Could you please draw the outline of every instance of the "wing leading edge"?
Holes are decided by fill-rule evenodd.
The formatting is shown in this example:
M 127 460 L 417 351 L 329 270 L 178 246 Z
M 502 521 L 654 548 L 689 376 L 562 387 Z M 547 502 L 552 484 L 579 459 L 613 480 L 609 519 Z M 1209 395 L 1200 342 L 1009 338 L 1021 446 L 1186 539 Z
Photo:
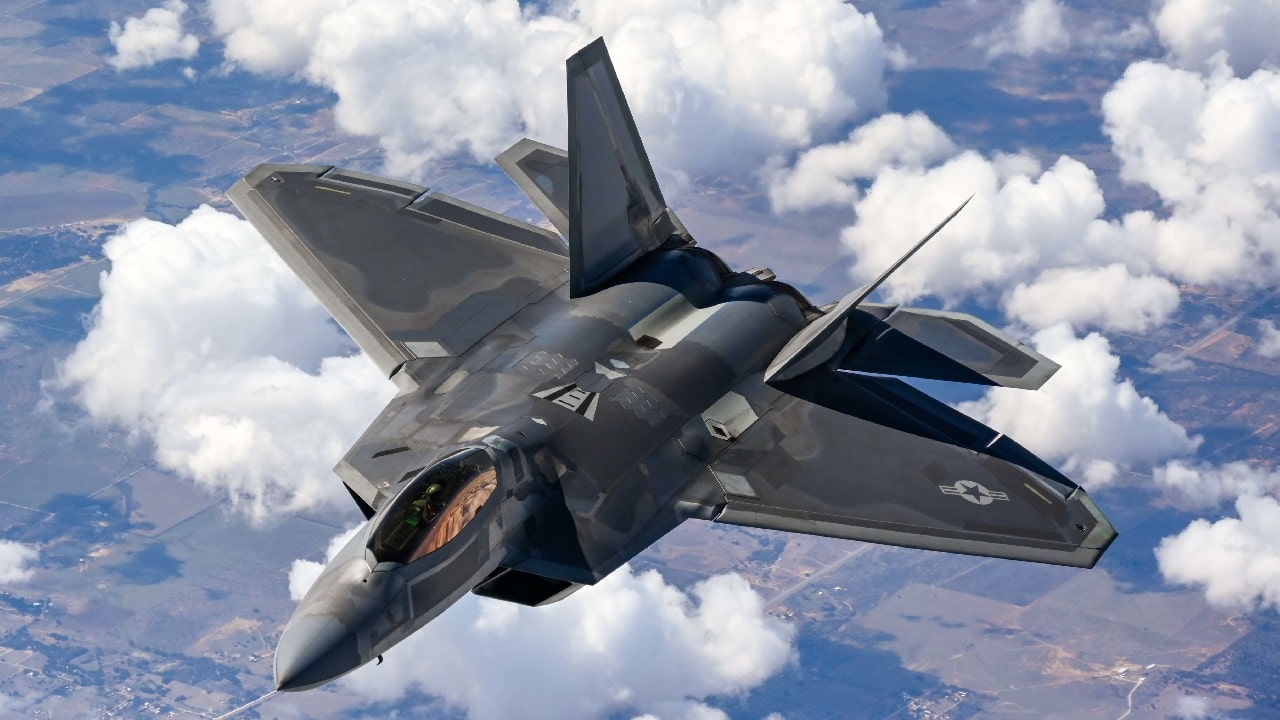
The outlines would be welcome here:
M 819 369 L 774 386 L 786 393 L 710 467 L 725 494 L 725 504 L 715 521 L 927 549 L 1092 568 L 1117 533 L 1084 491 L 1013 441 L 897 380 Z

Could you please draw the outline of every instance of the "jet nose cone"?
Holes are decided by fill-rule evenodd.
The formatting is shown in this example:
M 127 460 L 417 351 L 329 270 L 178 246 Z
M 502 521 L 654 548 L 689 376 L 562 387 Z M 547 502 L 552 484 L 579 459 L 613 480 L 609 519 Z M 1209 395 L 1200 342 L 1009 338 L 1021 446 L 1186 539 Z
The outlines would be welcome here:
M 274 665 L 276 688 L 281 691 L 305 690 L 325 683 L 353 670 L 361 664 L 356 635 L 337 619 L 326 615 L 308 615 L 296 619 L 285 628 L 277 648 Z

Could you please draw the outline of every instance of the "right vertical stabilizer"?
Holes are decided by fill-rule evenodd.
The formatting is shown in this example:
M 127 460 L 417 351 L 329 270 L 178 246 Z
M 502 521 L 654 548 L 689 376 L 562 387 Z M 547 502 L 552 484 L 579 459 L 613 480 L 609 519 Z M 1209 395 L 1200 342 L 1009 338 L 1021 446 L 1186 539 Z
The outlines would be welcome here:
M 567 152 L 539 142 L 526 138 L 519 141 L 494 159 L 565 238 L 569 237 L 569 164 Z

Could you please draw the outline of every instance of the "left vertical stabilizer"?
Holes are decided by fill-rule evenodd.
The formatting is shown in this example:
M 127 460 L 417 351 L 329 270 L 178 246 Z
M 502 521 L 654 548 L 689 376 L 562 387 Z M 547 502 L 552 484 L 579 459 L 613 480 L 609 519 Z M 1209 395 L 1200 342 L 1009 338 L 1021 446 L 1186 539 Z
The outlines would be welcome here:
M 598 39 L 567 60 L 569 133 L 569 207 L 570 293 L 573 298 L 588 295 L 604 286 L 608 280 L 676 233 L 687 238 L 687 234 L 666 205 L 617 78 L 603 39 Z

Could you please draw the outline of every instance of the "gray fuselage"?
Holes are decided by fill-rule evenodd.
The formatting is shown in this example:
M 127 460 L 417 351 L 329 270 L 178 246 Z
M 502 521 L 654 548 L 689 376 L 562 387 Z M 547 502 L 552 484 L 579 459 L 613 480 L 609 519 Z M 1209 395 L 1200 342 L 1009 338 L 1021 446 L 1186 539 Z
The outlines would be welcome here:
M 398 399 L 406 428 L 405 447 L 434 448 L 430 457 L 407 451 L 396 457 L 406 471 L 400 483 L 384 491 L 389 500 L 332 561 L 298 607 L 281 640 L 275 667 L 281 687 L 300 689 L 324 683 L 375 658 L 431 620 L 495 572 L 507 567 L 577 585 L 595 583 L 679 523 L 682 493 L 697 501 L 708 461 L 732 441 L 735 406 L 721 402 L 733 388 L 751 387 L 757 396 L 777 392 L 752 381 L 805 322 L 806 300 L 788 286 L 729 271 L 712 253 L 696 249 L 658 251 L 631 267 L 615 285 L 584 298 L 568 299 L 562 289 L 534 303 L 472 348 L 461 361 L 461 369 L 433 384 L 414 385 Z M 367 547 L 390 502 L 420 469 L 467 446 L 487 448 L 497 469 L 498 488 L 469 523 L 442 547 L 407 564 L 381 562 Z M 573 521 L 552 534 L 538 513 L 566 510 Z M 724 420 L 703 417 L 710 407 L 723 405 Z

